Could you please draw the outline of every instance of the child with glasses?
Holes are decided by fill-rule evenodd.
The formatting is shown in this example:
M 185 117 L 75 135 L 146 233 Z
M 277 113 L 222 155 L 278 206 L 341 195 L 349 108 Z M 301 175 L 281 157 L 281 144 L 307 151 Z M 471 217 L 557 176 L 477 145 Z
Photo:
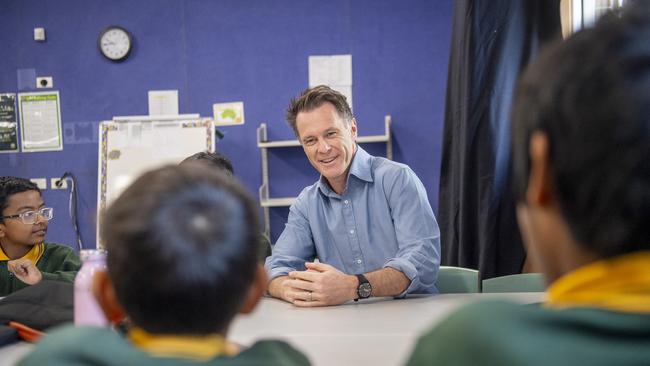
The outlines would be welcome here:
M 81 265 L 79 258 L 73 250 L 66 246 L 44 242 L 49 222 L 53 217 L 53 209 L 45 206 L 40 190 L 35 184 L 26 179 L 15 177 L 5 176 L 0 178 L 0 296 L 5 296 L 15 291 L 40 282 L 44 280 L 58 280 L 72 283 Z

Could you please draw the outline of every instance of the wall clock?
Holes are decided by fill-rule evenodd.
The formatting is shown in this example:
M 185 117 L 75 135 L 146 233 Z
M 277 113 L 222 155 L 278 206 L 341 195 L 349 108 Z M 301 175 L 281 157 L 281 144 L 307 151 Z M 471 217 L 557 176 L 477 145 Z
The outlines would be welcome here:
M 98 40 L 98 47 L 103 56 L 112 61 L 117 62 L 124 61 L 129 55 L 131 51 L 133 42 L 131 34 L 124 28 L 117 26 L 110 26 L 100 33 Z

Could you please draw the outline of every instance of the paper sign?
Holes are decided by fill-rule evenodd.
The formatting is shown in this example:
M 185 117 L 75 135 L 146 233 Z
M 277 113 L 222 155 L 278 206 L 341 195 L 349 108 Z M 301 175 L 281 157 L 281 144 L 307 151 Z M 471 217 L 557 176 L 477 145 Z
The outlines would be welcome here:
M 152 90 L 148 92 L 149 116 L 169 115 L 179 115 L 178 90 Z
M 7 93 L 5 94 L 0 94 L 0 153 L 5 152 L 18 152 L 18 146 L 17 123 L 16 112 L 16 107 L 15 103 L 16 99 L 16 94 Z
M 51 91 L 48 92 L 22 93 L 18 94 L 20 114 L 21 142 L 23 152 L 52 151 L 63 150 L 59 92 L 57 91 Z
M 309 56 L 309 87 L 314 87 L 320 85 L 326 85 L 346 96 L 348 104 L 352 109 L 352 66 L 351 55 L 331 55 L 329 56 Z
M 243 102 L 232 102 L 230 103 L 217 103 L 213 105 L 213 110 L 215 125 L 239 125 L 244 124 L 244 106 Z
M 319 85 L 340 86 L 352 86 L 352 66 L 351 55 L 331 55 L 329 56 L 309 56 L 309 86 L 312 87 Z

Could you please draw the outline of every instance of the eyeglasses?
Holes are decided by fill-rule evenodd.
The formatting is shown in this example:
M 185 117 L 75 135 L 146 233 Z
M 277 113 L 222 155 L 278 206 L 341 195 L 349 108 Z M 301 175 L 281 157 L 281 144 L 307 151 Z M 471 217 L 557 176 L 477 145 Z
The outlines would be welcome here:
M 0 217 L 3 219 L 11 219 L 20 218 L 21 222 L 27 225 L 31 225 L 36 223 L 39 215 L 45 220 L 48 221 L 53 218 L 53 208 L 45 207 L 37 211 L 29 211 L 14 215 Z

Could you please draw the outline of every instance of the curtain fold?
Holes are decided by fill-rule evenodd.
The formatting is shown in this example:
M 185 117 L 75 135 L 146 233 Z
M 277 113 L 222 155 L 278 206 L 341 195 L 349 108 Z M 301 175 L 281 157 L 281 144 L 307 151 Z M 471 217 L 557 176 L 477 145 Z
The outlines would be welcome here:
M 561 36 L 559 8 L 560 0 L 491 1 L 457 0 L 455 4 L 446 102 L 438 212 L 442 243 L 442 264 L 478 269 L 483 279 L 520 272 L 525 259 L 525 253 L 515 217 L 515 203 L 511 188 L 510 147 L 510 112 L 516 80 L 520 72 L 536 54 L 541 44 Z

